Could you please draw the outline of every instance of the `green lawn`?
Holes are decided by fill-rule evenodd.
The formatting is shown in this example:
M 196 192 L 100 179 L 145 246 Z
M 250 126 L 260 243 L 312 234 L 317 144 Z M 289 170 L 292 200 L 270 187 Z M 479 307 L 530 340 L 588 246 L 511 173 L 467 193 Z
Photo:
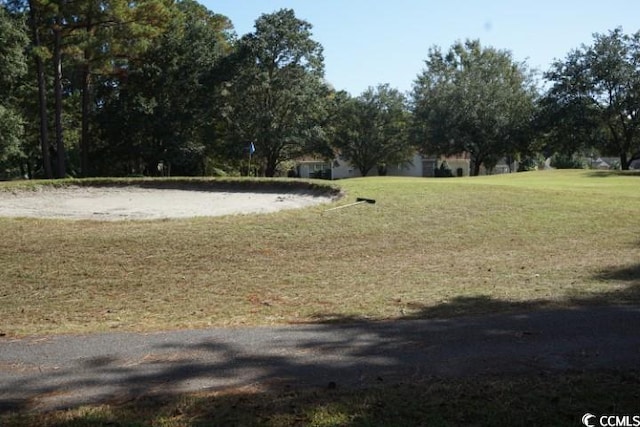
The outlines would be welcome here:
M 11 335 L 125 330 L 154 330 L 229 325 L 256 325 L 324 321 L 344 321 L 355 318 L 378 319 L 434 317 L 584 304 L 639 303 L 640 239 L 640 176 L 579 171 L 549 171 L 476 178 L 432 179 L 386 177 L 345 180 L 336 182 L 348 195 L 331 206 L 351 202 L 357 197 L 375 198 L 377 202 L 324 213 L 328 205 L 274 214 L 141 222 L 99 222 L 0 218 L 0 333 Z
M 225 325 L 255 325 L 362 319 L 420 318 L 595 304 L 640 303 L 640 176 L 586 171 L 552 171 L 489 177 L 450 179 L 372 178 L 336 182 L 348 196 L 331 205 L 265 215 L 117 223 L 26 219 L 0 219 L 0 333 L 8 335 L 91 332 L 107 330 L 154 330 Z M 203 393 L 83 407 L 40 414 L 0 414 L 0 424 L 11 426 L 193 426 L 216 425 L 316 426 L 465 425 L 578 425 L 585 412 L 637 414 L 639 372 L 570 372 L 559 374 L 467 378 L 388 384 L 365 390 L 238 390 L 222 393 Z M 356 197 L 374 198 L 378 202 L 325 213 L 325 208 L 353 202 Z M 15 189 L 11 182 L 1 188 Z

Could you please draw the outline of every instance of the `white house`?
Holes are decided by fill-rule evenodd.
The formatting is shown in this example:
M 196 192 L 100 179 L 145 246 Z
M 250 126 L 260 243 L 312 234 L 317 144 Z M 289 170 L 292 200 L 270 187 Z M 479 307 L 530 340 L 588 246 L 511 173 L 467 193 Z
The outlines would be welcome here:
M 437 170 L 444 162 L 454 176 L 470 176 L 470 157 L 467 152 L 459 156 L 441 157 L 426 157 L 416 152 L 407 164 L 387 165 L 386 176 L 435 177 Z M 297 175 L 302 178 L 319 178 L 332 180 L 359 177 L 361 176 L 359 169 L 338 155 L 334 160 L 310 159 L 301 160 L 297 162 L 296 171 Z M 517 164 L 509 165 L 504 161 L 500 161 L 492 172 L 493 174 L 508 173 L 517 169 Z M 379 174 L 376 167 L 369 172 L 369 176 L 375 176 Z M 488 172 L 481 167 L 481 175 Z
M 353 178 L 362 176 L 359 169 L 346 160 L 343 159 L 338 156 L 332 161 L 319 159 L 301 160 L 297 162 L 296 171 L 298 176 L 302 178 L 319 178 L 336 180 L 337 179 Z M 423 176 L 423 157 L 416 153 L 409 162 L 403 165 L 388 165 L 386 175 L 393 176 L 414 176 L 419 177 Z M 368 175 L 375 176 L 379 174 L 377 168 L 373 168 Z

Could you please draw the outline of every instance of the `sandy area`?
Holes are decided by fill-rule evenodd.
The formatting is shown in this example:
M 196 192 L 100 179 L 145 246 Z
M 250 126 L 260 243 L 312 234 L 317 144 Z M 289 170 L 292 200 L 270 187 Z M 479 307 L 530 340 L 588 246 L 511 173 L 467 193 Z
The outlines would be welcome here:
M 208 216 L 219 216 L 237 214 L 270 213 L 285 209 L 294 209 L 331 201 L 330 196 L 316 196 L 294 192 L 288 193 L 233 192 L 166 189 L 151 189 L 136 187 L 72 187 L 63 189 L 43 189 L 38 191 L 0 192 L 0 216 L 9 217 L 27 217 L 104 220 L 138 220 Z

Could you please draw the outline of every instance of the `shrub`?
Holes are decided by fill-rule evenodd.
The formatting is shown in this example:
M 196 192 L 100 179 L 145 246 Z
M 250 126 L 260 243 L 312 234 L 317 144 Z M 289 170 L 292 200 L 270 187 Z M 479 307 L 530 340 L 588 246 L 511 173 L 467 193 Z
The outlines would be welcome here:
M 584 160 L 575 157 L 570 155 L 556 154 L 552 156 L 550 165 L 554 168 L 559 169 L 585 169 L 586 167 Z
M 538 170 L 540 162 L 540 160 L 534 157 L 524 157 L 518 164 L 518 172 L 524 172 Z
M 443 161 L 440 165 L 440 167 L 435 170 L 435 177 L 453 177 L 453 173 L 451 169 L 446 161 Z

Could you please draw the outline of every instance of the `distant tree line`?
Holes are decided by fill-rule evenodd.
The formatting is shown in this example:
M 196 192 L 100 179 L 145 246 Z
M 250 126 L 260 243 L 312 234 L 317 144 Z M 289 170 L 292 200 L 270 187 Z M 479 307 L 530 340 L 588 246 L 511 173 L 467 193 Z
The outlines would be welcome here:
M 348 159 L 364 176 L 374 169 L 407 162 L 416 151 L 435 156 L 468 153 L 474 175 L 483 167 L 490 170 L 503 158 L 531 163 L 531 159 L 556 153 L 567 158 L 584 154 L 617 156 L 623 170 L 640 156 L 640 32 L 629 35 L 618 29 L 595 35 L 592 45 L 583 45 L 554 63 L 539 82 L 525 63 L 517 63 L 508 51 L 482 46 L 479 40 L 458 41 L 447 50 L 432 46 L 409 95 L 381 83 L 356 96 L 335 89 L 324 78 L 323 47 L 313 39 L 311 24 L 296 17 L 294 11 L 286 8 L 257 18 L 253 33 L 237 36 L 229 19 L 191 0 L 90 1 L 86 0 L 0 0 L 0 178 L 59 178 L 67 176 L 206 175 L 246 173 L 249 144 L 254 143 L 253 163 L 264 176 L 278 175 L 286 162 L 306 157 Z

